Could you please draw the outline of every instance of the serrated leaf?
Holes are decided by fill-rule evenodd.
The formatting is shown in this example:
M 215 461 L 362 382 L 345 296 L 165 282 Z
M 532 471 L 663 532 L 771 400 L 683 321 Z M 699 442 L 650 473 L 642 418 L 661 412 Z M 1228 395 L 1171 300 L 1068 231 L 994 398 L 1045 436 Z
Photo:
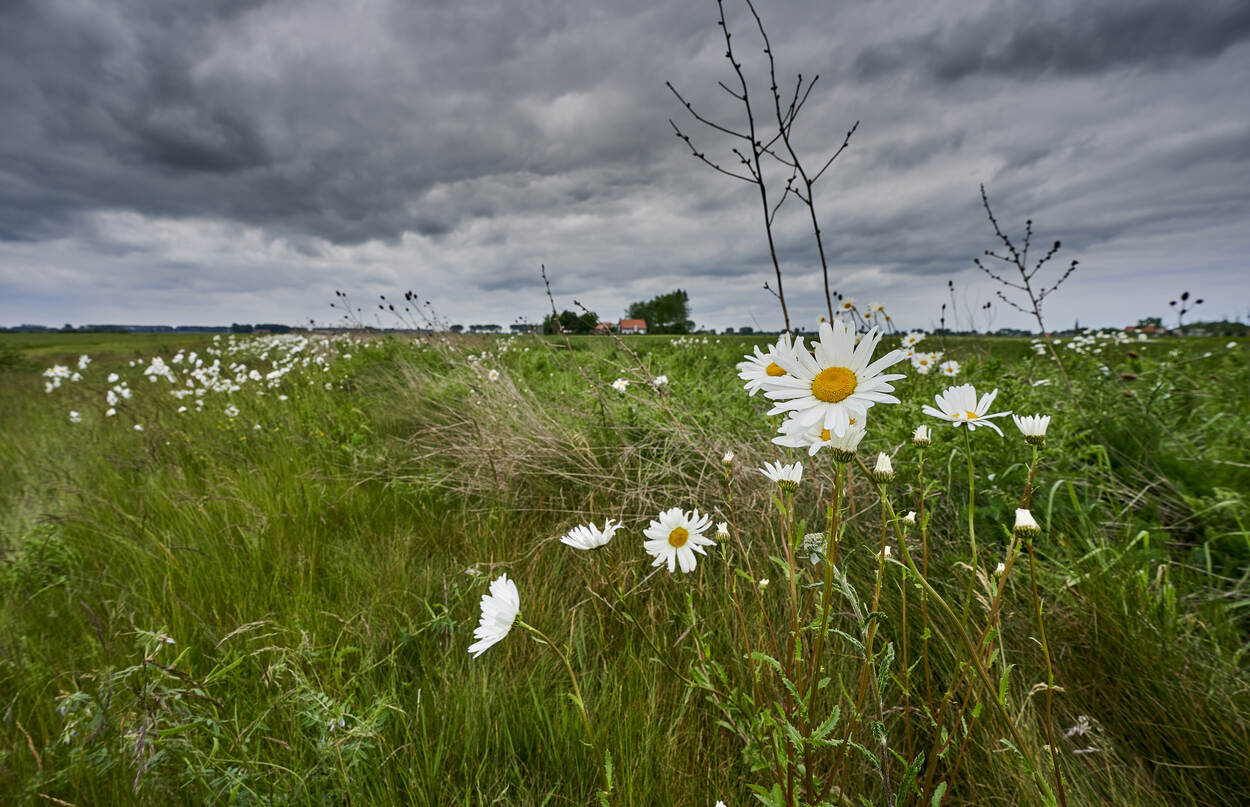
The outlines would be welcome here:
M 1010 663 L 1003 672 L 999 681 L 999 700 L 1002 705 L 1006 706 L 1007 702 L 1006 698 L 1009 686 L 1009 678 L 1011 671 L 1015 665 Z
M 937 807 L 941 804 L 947 789 L 947 783 L 943 780 L 935 787 L 931 801 L 931 807 Z

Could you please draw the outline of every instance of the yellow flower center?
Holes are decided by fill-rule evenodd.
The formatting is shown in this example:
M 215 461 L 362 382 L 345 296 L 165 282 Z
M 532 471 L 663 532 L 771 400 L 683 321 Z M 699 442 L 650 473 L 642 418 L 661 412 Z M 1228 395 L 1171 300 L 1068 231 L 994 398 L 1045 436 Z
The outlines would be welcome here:
M 773 361 L 765 369 L 766 375 L 775 377 L 786 375 L 786 371 Z
M 680 548 L 687 543 L 689 536 L 688 530 L 683 527 L 676 527 L 670 534 L 668 541 L 670 545 L 676 548 Z
M 977 419 L 978 415 L 975 412 L 966 410 L 965 414 L 966 414 L 967 419 Z
M 821 434 L 821 441 L 826 442 L 830 441 L 832 436 L 830 430 L 826 429 L 822 429 Z M 856 422 L 854 418 L 849 418 L 849 425 L 853 426 Z
M 831 367 L 823 370 L 813 379 L 811 387 L 813 395 L 819 400 L 834 403 L 844 400 L 854 392 L 857 386 L 857 377 L 849 370 L 842 367 Z

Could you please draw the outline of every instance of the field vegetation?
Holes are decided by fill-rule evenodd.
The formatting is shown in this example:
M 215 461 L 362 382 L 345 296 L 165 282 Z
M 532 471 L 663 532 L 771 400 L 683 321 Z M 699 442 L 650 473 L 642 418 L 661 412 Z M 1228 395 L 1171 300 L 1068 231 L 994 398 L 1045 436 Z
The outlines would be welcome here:
M 798 803 L 809 771 L 825 782 L 828 804 L 1057 804 L 1050 739 L 1068 805 L 1205 805 L 1245 803 L 1250 754 L 1247 630 L 1250 556 L 1250 345 L 1198 337 L 1132 342 L 1090 335 L 1058 349 L 1068 376 L 1026 339 L 926 339 L 959 363 L 957 379 L 912 371 L 894 385 L 901 404 L 875 406 L 858 465 L 775 445 L 766 403 L 745 393 L 734 365 L 769 337 L 212 338 L 0 334 L 0 792 L 9 804 L 699 804 Z M 1032 542 L 1045 641 L 1038 626 L 1028 554 L 1013 527 L 1034 455 L 1010 420 L 970 435 L 920 411 L 950 384 L 1000 390 L 994 409 L 1053 416 L 1033 479 L 1031 507 L 1041 531 Z M 641 545 L 648 522 L 667 508 L 698 509 L 729 526 L 689 575 L 654 567 Z M 468 655 L 482 595 L 502 573 L 517 584 L 521 619 L 560 652 L 519 626 L 476 659 Z M 819 606 L 827 559 L 803 554 L 802 536 L 824 530 L 839 467 L 844 470 L 835 583 L 827 614 Z M 829 630 L 810 722 L 782 670 L 802 669 L 823 614 Z M 606 547 L 581 553 L 558 541 L 574 527 L 611 518 L 623 525 Z M 804 475 L 792 498 L 757 470 L 769 461 L 800 462 Z M 801 605 L 796 660 L 771 653 Z M 878 451 L 891 456 L 895 479 L 881 486 L 868 473 Z M 923 525 L 927 592 L 899 555 L 920 556 Z M 931 426 L 920 501 L 918 424 Z M 990 690 L 958 638 L 970 629 Z M 221 366 L 212 379 L 190 374 L 194 361 Z M 900 526 L 906 510 L 924 513 L 917 527 Z M 975 570 L 968 540 L 970 520 L 979 544 Z M 176 398 L 189 379 L 207 392 Z

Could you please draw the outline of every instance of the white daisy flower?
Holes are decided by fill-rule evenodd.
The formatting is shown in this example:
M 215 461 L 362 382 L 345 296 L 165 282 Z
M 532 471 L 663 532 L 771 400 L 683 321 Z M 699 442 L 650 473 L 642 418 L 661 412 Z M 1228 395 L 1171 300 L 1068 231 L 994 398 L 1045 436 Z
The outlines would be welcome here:
M 779 445 L 796 448 L 806 448 L 810 456 L 814 456 L 821 448 L 830 447 L 840 461 L 851 461 L 860 443 L 866 434 L 866 427 L 856 418 L 852 418 L 846 433 L 841 436 L 834 434 L 819 422 L 804 430 L 800 429 L 794 419 L 790 418 L 785 421 L 779 429 L 779 435 L 773 438 L 773 442 Z
M 120 377 L 115 371 L 107 376 L 107 382 L 110 384 L 115 384 L 119 379 Z
M 505 573 L 490 583 L 489 593 L 482 596 L 480 604 L 481 614 L 478 627 L 474 631 L 474 637 L 479 640 L 468 647 L 468 652 L 476 658 L 503 639 L 510 631 L 519 612 L 519 595 L 515 584 Z
M 949 388 L 935 397 L 938 409 L 925 405 L 922 410 L 926 414 L 951 422 L 957 427 L 962 424 L 966 424 L 969 430 L 974 430 L 979 426 L 987 426 L 1002 435 L 1001 429 L 995 424 L 988 422 L 990 418 L 1001 417 L 1011 414 L 1010 411 L 987 414 L 990 405 L 998 394 L 997 389 L 978 398 L 974 385 L 966 384 Z
M 1033 445 L 1043 445 L 1046 433 L 1051 417 L 1038 414 L 1031 416 L 1019 416 L 1012 414 L 1013 421 L 1025 438 L 1027 442 Z
M 495 369 L 491 369 L 488 373 L 489 380 L 493 382 L 498 380 L 500 376 L 499 371 Z
M 894 390 L 889 381 L 905 377 L 900 374 L 882 374 L 882 370 L 904 359 L 901 351 L 892 351 L 872 362 L 872 355 L 881 337 L 879 329 L 874 327 L 856 346 L 854 332 L 846 322 L 820 324 L 820 338 L 814 345 L 815 357 L 797 349 L 791 357 L 781 357 L 787 374 L 774 381 L 776 388 L 765 393 L 769 398 L 780 401 L 768 414 L 794 413 L 790 416 L 798 422 L 797 428 L 806 429 L 817 423 L 835 435 L 845 435 L 853 417 L 862 423 L 866 418 L 868 409 L 876 403 L 899 403 L 898 398 L 888 394 Z
M 911 358 L 911 363 L 913 367 L 919 373 L 923 375 L 927 374 L 937 368 L 941 355 L 939 352 L 923 353 L 917 352 Z
M 69 419 L 71 423 L 79 423 L 83 420 L 79 412 L 72 409 L 69 413 Z
M 133 425 L 133 430 L 137 432 L 141 432 L 145 430 L 142 424 L 137 424 L 137 423 Z
M 79 357 L 77 366 L 81 370 L 85 370 L 92 360 L 88 355 L 84 354 Z
M 778 360 L 779 357 L 792 357 L 795 351 L 803 349 L 803 340 L 800 336 L 797 343 L 792 341 L 789 333 L 783 333 L 775 344 L 769 346 L 766 351 L 762 351 L 758 345 L 753 346 L 754 355 L 747 354 L 737 365 L 739 379 L 746 381 L 745 388 L 751 397 L 762 389 L 767 392 L 775 388 L 774 381 L 786 375 L 786 371 Z
M 855 311 L 858 306 L 853 298 L 848 297 L 843 299 L 842 299 L 837 308 L 838 312 L 849 313 Z
M 593 524 L 579 525 L 560 538 L 560 542 L 579 550 L 591 550 L 605 545 L 613 538 L 615 533 L 621 526 L 621 522 L 615 522 L 610 518 L 605 521 L 602 531 Z
M 801 479 L 803 470 L 802 464 L 798 462 L 784 466 L 781 462 L 773 463 L 766 462 L 765 467 L 758 470 L 784 490 L 795 491 Z
M 106 416 L 111 416 L 109 417 L 116 415 L 116 409 L 111 407 L 106 410 Z
M 651 383 L 657 388 L 664 386 L 668 384 L 668 379 L 666 375 L 660 375 L 654 377 Z
M 1228 350 L 1234 350 L 1237 346 L 1237 342 L 1233 341 L 1229 341 L 1224 347 Z
M 953 359 L 942 363 L 938 367 L 939 372 L 949 377 L 955 377 L 959 373 L 961 365 Z
M 620 393 L 626 393 L 629 383 L 628 379 L 618 378 L 611 385 L 613 389 Z
M 921 331 L 913 331 L 905 335 L 902 339 L 902 346 L 906 348 L 915 346 L 925 338 L 926 334 Z
M 643 535 L 650 539 L 644 542 L 644 550 L 654 557 L 653 567 L 666 564 L 671 574 L 678 565 L 683 573 L 689 573 L 696 568 L 695 553 L 706 554 L 705 546 L 715 545 L 714 541 L 704 536 L 703 532 L 711 526 L 711 516 L 701 515 L 696 508 L 689 515 L 680 508 L 674 507 L 659 514 L 658 520 L 652 520 Z
M 233 418 L 239 416 L 239 411 L 237 407 L 231 404 L 225 408 L 224 413 L 229 417 Z

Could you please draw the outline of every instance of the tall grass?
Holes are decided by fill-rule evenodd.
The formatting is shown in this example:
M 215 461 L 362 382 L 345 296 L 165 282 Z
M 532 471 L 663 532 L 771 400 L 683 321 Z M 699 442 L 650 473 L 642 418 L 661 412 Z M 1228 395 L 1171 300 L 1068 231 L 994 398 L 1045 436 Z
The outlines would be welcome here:
M 178 402 L 136 385 L 146 431 L 100 416 L 73 385 L 45 394 L 38 369 L 84 351 L 71 337 L 49 337 L 0 368 L 0 473 L 4 558 L 0 570 L 0 792 L 13 803 L 462 804 L 590 804 L 604 784 L 557 658 L 518 633 L 474 661 L 465 653 L 486 581 L 504 571 L 521 584 L 523 617 L 567 646 L 601 745 L 613 758 L 612 804 L 750 804 L 749 786 L 770 784 L 763 756 L 723 719 L 722 705 L 683 678 L 744 665 L 739 610 L 753 582 L 727 575 L 723 545 L 685 579 L 652 572 L 639 532 L 663 506 L 697 507 L 734 520 L 757 576 L 777 576 L 772 488 L 754 468 L 777 456 L 758 402 L 743 394 L 732 368 L 749 341 L 729 338 L 631 339 L 638 361 L 606 339 L 574 340 L 572 351 L 538 339 L 360 343 L 325 376 L 287 378 L 288 399 L 248 398 L 242 416 L 175 411 Z M 1250 759 L 1246 665 L 1250 376 L 1244 351 L 1194 338 L 1070 357 L 1073 394 L 1033 383 L 1054 375 L 1053 366 L 1015 341 L 950 342 L 968 381 L 994 387 L 1014 410 L 1055 415 L 1032 503 L 1047 532 L 1036 548 L 1053 667 L 1056 739 L 1070 804 L 1239 804 Z M 952 804 L 1042 804 L 1042 797 L 985 714 L 933 764 Z M 1021 758 L 1043 760 L 1043 667 L 1027 575 L 1014 574 L 1003 595 L 998 633 L 1009 704 L 1026 741 Z M 954 540 L 967 516 L 962 442 L 937 429 L 927 462 L 931 578 L 939 590 L 964 593 L 966 546 Z M 978 440 L 976 529 L 983 554 L 1003 556 L 1029 459 L 1020 442 Z M 899 477 L 889 490 L 900 510 L 916 499 L 915 454 L 902 440 L 945 379 L 912 375 L 898 387 L 905 403 L 878 415 L 868 451 L 892 451 Z M 878 568 L 879 505 L 874 487 L 855 474 L 846 501 L 857 517 L 843 541 L 846 588 L 870 598 Z M 613 516 L 627 523 L 610 546 L 586 557 L 554 540 L 574 524 Z M 903 631 L 901 575 L 889 574 L 880 592 L 881 636 L 897 645 Z M 819 513 L 833 486 L 832 468 L 811 463 L 796 510 Z M 879 775 L 863 758 L 850 754 L 845 791 L 883 804 Z M 96 352 L 93 372 L 105 372 L 157 347 L 120 339 Z M 897 663 L 881 714 L 887 735 L 901 738 L 905 708 Z M 960 676 L 957 657 L 934 639 L 931 674 L 938 686 Z M 861 663 L 847 645 L 828 662 L 834 678 L 854 680 Z M 747 614 L 752 621 L 782 614 L 775 586 Z M 734 450 L 731 515 L 720 459 Z M 914 719 L 913 745 L 926 747 L 937 731 Z M 907 626 L 918 628 L 918 593 L 909 590 Z M 976 603 L 993 600 L 989 579 L 974 590 Z M 633 380 L 623 395 L 608 386 L 618 376 Z M 671 380 L 656 391 L 644 367 Z M 80 425 L 67 422 L 71 407 L 88 414 Z

